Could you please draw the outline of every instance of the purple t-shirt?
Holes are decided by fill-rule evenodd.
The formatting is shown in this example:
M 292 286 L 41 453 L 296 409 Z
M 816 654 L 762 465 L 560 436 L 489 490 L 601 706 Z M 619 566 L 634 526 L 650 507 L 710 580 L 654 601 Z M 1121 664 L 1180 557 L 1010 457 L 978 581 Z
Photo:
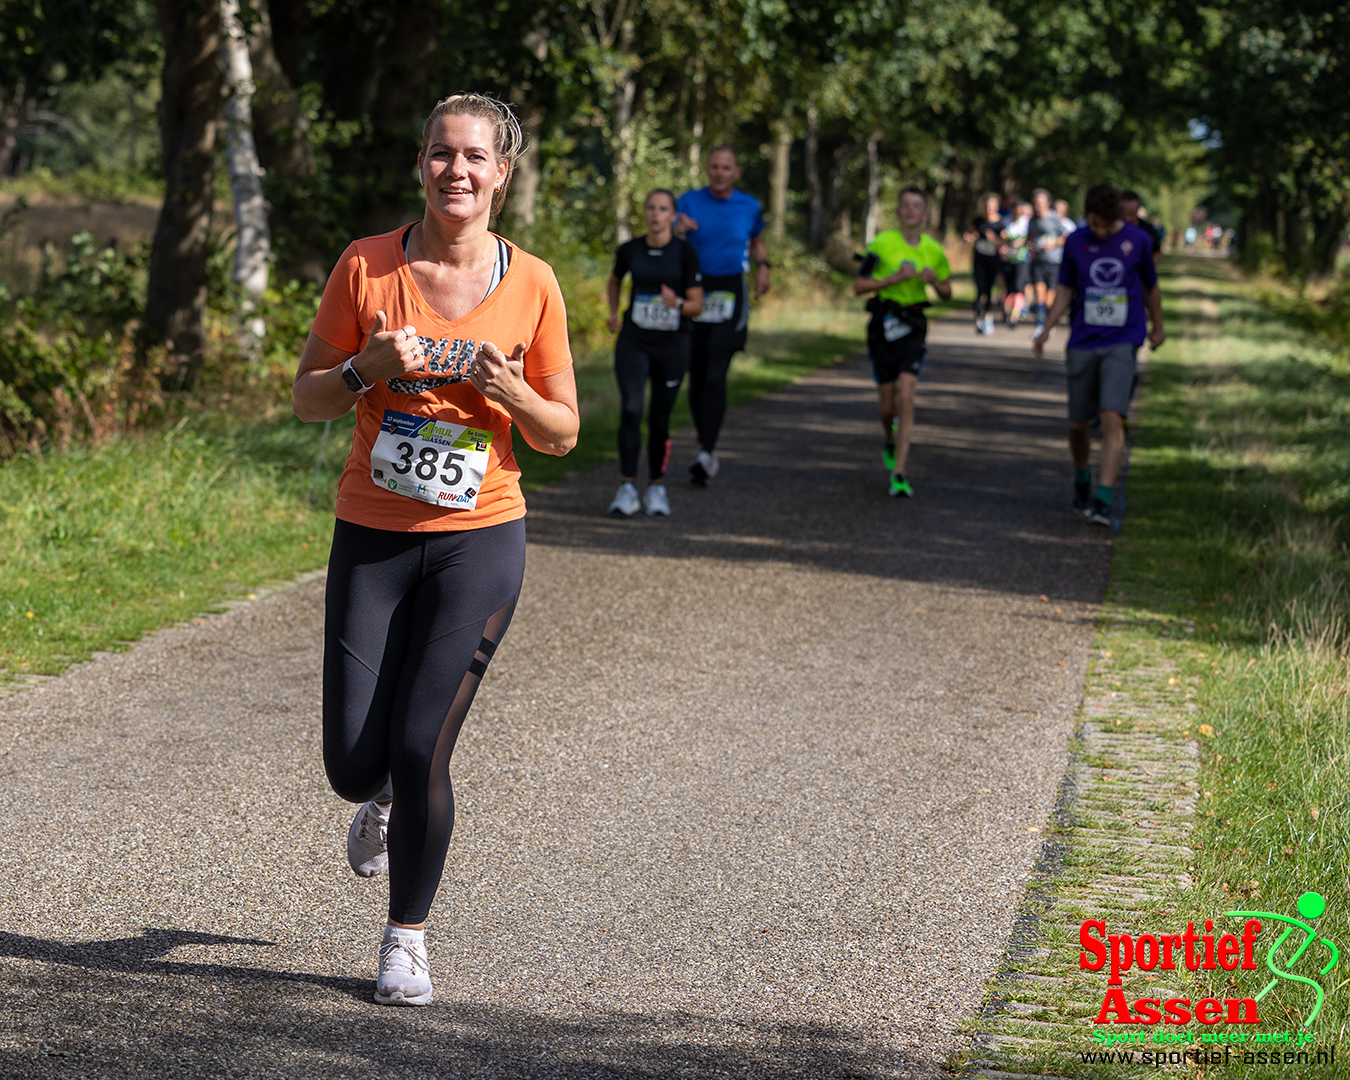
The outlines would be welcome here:
M 1127 224 L 1105 241 L 1099 240 L 1090 228 L 1077 229 L 1066 238 L 1058 282 L 1074 289 L 1069 347 L 1085 349 L 1105 348 L 1119 344 L 1143 345 L 1147 331 L 1144 292 L 1153 288 L 1158 280 L 1152 257 L 1152 239 L 1143 230 Z

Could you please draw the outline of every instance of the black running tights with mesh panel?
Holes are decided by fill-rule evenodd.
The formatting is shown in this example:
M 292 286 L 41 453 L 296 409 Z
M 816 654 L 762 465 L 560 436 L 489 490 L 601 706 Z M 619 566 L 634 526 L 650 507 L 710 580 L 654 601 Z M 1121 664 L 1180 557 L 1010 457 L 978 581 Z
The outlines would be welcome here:
M 485 669 L 508 627 L 520 592 L 525 560 L 524 520 L 468 531 L 407 533 L 379 530 L 337 520 L 327 579 L 323 681 L 323 755 L 328 778 L 336 794 L 356 804 L 376 797 L 389 783 L 393 801 L 388 833 L 391 921 L 412 926 L 425 920 L 441 878 L 453 826 L 454 804 L 448 762 Z

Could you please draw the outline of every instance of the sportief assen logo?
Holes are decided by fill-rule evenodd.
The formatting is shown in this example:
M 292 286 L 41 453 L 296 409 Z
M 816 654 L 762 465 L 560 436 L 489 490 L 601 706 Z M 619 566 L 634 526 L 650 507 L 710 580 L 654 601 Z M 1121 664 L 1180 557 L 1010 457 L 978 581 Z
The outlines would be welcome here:
M 1336 945 L 1309 924 L 1324 913 L 1326 905 L 1321 894 L 1306 891 L 1297 901 L 1298 914 L 1310 922 L 1271 912 L 1225 911 L 1224 918 L 1245 919 L 1240 934 L 1214 933 L 1213 920 L 1205 920 L 1205 934 L 1197 934 L 1193 923 L 1188 923 L 1184 934 L 1107 934 L 1105 920 L 1085 920 L 1080 927 L 1080 969 L 1098 971 L 1111 967 L 1107 990 L 1095 1024 L 1186 1025 L 1194 1018 L 1202 1025 L 1261 1023 L 1257 1005 L 1283 982 L 1287 991 L 1297 987 L 1312 1003 L 1301 1027 L 1309 1028 L 1321 1010 L 1325 997 L 1322 985 L 1312 976 L 1294 972 L 1300 966 L 1322 978 L 1338 965 L 1339 955 Z M 1190 998 L 1141 998 L 1130 1003 L 1125 996 L 1121 974 L 1128 971 L 1174 971 L 1181 962 L 1188 970 L 1258 970 L 1255 953 L 1261 933 L 1281 930 L 1265 951 L 1265 966 L 1274 977 L 1251 998 L 1205 998 L 1193 1003 Z M 1318 970 L 1314 965 L 1323 952 L 1330 955 Z

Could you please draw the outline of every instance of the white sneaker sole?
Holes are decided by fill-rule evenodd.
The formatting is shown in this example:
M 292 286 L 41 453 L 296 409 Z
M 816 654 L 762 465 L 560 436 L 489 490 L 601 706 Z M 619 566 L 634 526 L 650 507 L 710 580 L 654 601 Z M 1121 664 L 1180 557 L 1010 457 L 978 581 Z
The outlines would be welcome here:
M 397 990 L 388 995 L 383 995 L 376 991 L 374 995 L 375 1002 L 382 1005 L 407 1006 L 424 1006 L 433 1002 L 433 992 L 429 990 L 426 994 L 406 998 L 402 992 Z

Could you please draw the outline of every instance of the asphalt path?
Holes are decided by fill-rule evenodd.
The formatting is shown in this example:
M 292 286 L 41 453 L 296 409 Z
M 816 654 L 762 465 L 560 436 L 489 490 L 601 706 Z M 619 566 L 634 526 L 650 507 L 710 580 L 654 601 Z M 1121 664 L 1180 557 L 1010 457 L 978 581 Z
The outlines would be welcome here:
M 608 465 L 531 496 L 529 562 L 522 605 L 484 683 L 453 760 L 458 819 L 445 879 L 428 928 L 437 1002 L 425 1009 L 377 1008 L 370 1000 L 386 885 L 352 876 L 342 847 L 352 809 L 330 793 L 321 769 L 319 732 L 322 581 L 312 581 L 149 639 L 0 703 L 5 828 L 0 829 L 0 1075 L 20 1077 L 188 1076 L 601 1078 L 924 1077 L 940 1075 L 1001 956 L 1062 775 L 1110 557 L 1109 534 L 1070 517 L 1060 361 L 1032 359 L 1025 331 L 979 339 L 958 320 L 936 322 L 920 391 L 911 501 L 888 499 L 868 364 L 856 356 L 730 414 L 719 477 L 704 491 L 673 481 L 671 520 L 604 518 L 618 475 Z M 676 474 L 694 450 L 687 434 L 676 441 Z

